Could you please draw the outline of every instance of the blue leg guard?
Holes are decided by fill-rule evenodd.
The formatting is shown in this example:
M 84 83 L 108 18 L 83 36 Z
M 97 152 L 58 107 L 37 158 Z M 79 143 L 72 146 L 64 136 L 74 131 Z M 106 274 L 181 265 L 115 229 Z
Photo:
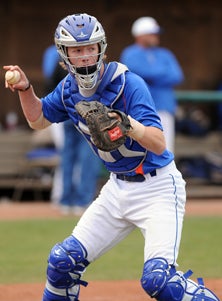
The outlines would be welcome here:
M 87 282 L 80 280 L 81 277 L 89 263 L 86 259 L 87 253 L 85 249 L 78 240 L 73 237 L 74 236 L 70 236 L 61 243 L 55 245 L 52 249 L 49 255 L 48 259 L 47 276 L 47 280 L 46 285 L 43 296 L 43 301 L 78 301 L 79 292 L 81 284 L 86 286 Z
M 220 301 L 211 290 L 207 289 L 204 285 L 202 278 L 198 278 L 198 284 L 187 278 L 192 275 L 192 271 L 189 270 L 186 274 L 176 270 L 174 266 L 170 266 L 164 258 L 155 258 L 149 260 L 144 264 L 144 268 L 143 273 L 141 280 L 141 285 L 148 295 L 155 299 L 159 301 Z

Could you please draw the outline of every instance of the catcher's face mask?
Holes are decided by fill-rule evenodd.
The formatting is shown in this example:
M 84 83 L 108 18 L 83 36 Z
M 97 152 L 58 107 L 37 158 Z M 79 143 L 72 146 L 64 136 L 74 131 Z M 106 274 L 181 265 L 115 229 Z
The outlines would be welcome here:
M 64 61 L 70 74 L 75 76 L 80 86 L 85 89 L 92 89 L 96 84 L 99 78 L 99 74 L 107 45 L 104 31 L 101 25 L 95 17 L 84 14 L 77 14 L 75 15 L 69 16 L 62 20 L 59 24 L 56 30 L 55 35 L 55 42 L 58 51 L 61 57 Z M 97 52 L 95 53 L 80 54 L 79 57 L 75 56 L 80 62 L 81 59 L 81 64 L 76 64 L 73 60 L 73 56 L 68 49 L 71 47 L 73 49 L 82 49 L 79 47 L 84 46 L 83 49 L 89 49 L 97 44 Z
M 81 87 L 86 88 L 92 88 L 92 84 L 96 83 L 99 75 L 100 66 L 99 68 L 98 64 L 100 63 L 99 59 L 101 55 L 99 51 L 99 45 L 97 44 L 93 44 L 91 45 L 76 47 L 67 47 L 67 56 L 69 60 L 70 64 L 70 69 L 75 75 L 76 79 Z

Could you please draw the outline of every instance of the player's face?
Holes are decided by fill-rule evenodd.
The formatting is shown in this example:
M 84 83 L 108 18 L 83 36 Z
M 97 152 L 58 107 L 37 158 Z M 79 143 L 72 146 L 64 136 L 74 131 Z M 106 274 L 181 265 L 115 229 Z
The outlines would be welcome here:
M 77 68 L 81 67 L 85 67 L 95 65 L 98 59 L 99 49 L 99 48 L 98 44 L 93 44 L 89 45 L 76 47 L 69 47 L 67 48 L 67 52 L 70 63 L 76 67 Z
M 159 34 L 145 34 L 137 37 L 137 42 L 141 45 L 145 47 L 154 47 L 159 45 L 160 41 L 160 39 Z

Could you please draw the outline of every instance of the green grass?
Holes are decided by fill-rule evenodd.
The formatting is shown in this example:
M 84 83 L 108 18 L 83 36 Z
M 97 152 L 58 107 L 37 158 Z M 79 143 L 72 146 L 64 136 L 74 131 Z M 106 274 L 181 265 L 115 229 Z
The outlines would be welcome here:
M 182 237 L 180 252 L 178 260 L 179 261 L 181 270 L 189 269 L 193 270 L 195 277 L 222 278 L 221 266 L 222 258 L 222 217 L 186 217 L 184 225 L 184 229 Z
M 45 277 L 45 272 L 49 250 L 57 242 L 61 240 L 70 234 L 75 223 L 73 220 L 66 219 L 62 220 L 34 220 L 12 221 L 1 221 L 0 224 L 1 233 L 0 248 L 0 283 L 34 282 L 42 281 Z
M 45 282 L 45 272 L 49 250 L 57 242 L 62 240 L 70 234 L 77 220 L 65 218 L 60 220 L 42 220 L 14 221 L 0 221 L 1 236 L 0 243 L 0 283 Z M 221 259 L 222 240 L 221 236 L 222 222 L 222 218 L 218 217 L 211 218 L 203 217 L 186 217 L 181 244 L 180 253 L 178 260 L 180 270 L 193 269 L 195 278 L 199 276 L 221 278 Z M 88 280 L 125 279 L 139 279 L 142 271 L 143 263 L 143 240 L 139 231 L 135 230 L 130 236 L 87 268 L 84 278 Z

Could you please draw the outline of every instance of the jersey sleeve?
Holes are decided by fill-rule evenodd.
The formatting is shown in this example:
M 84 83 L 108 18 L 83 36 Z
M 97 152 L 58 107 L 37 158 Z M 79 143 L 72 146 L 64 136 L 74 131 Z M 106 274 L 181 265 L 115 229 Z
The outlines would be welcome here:
M 160 118 L 156 110 L 155 105 L 149 90 L 146 84 L 142 78 L 135 74 L 131 72 L 126 72 L 126 82 L 124 92 L 124 97 L 126 102 L 127 114 L 129 115 L 146 126 L 151 126 L 156 127 L 162 130 L 162 126 L 161 123 Z
M 42 108 L 44 117 L 52 123 L 57 123 L 62 122 L 68 119 L 68 114 L 63 104 L 62 98 L 63 90 L 64 80 L 62 80 L 53 91 L 44 97 L 41 98 L 42 103 L 43 107 Z

